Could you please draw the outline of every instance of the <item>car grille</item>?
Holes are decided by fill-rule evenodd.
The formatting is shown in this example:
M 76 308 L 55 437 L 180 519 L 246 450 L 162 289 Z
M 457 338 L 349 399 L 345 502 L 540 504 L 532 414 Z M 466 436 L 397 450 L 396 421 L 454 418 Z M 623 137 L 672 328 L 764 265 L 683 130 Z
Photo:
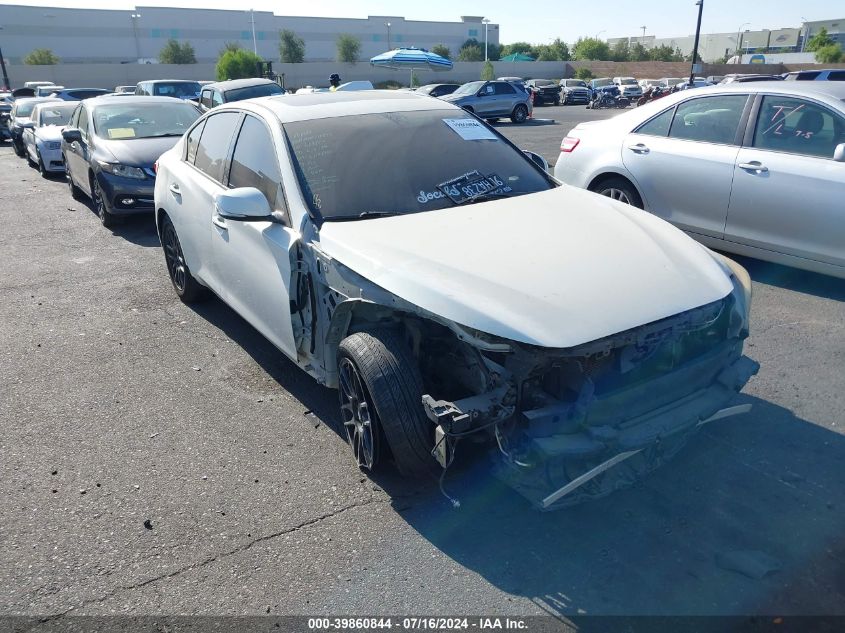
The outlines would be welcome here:
M 59 150 L 61 147 L 61 143 L 57 141 L 52 141 L 54 142 L 47 142 L 45 145 L 47 150 Z

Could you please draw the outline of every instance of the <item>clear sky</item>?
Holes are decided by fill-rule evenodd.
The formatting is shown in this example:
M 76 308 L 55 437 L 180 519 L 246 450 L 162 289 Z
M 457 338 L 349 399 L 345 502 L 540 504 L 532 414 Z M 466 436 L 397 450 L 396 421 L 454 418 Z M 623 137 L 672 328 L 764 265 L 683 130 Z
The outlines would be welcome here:
M 500 42 L 526 41 L 543 44 L 556 37 L 571 43 L 580 36 L 616 37 L 642 35 L 642 26 L 646 26 L 646 34 L 661 37 L 683 36 L 694 33 L 697 9 L 693 0 L 528 0 L 517 2 L 510 0 L 427 0 L 423 2 L 372 0 L 349 2 L 338 0 L 310 0 L 306 2 L 282 2 L 270 0 L 243 0 L 238 6 L 273 12 L 279 15 L 305 15 L 339 17 L 365 17 L 369 15 L 401 16 L 408 19 L 458 21 L 461 15 L 484 15 L 501 25 Z M 845 18 L 845 4 L 831 0 L 759 0 L 755 3 L 744 0 L 705 0 L 702 28 L 703 33 L 736 32 L 744 22 L 747 30 L 799 27 L 804 17 L 807 21 Z M 136 3 L 124 0 L 2 0 L 4 4 L 17 4 L 109 9 L 132 9 Z M 150 0 L 137 3 L 141 6 L 168 6 L 231 9 L 234 3 L 229 0 Z

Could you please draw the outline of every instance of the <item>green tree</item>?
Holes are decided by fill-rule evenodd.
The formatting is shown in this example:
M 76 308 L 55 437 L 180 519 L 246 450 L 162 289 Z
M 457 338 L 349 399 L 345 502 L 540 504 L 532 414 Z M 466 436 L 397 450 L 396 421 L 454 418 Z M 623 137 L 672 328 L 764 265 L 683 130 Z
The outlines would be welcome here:
M 840 44 L 834 43 L 829 45 L 818 48 L 815 52 L 815 58 L 817 62 L 824 64 L 832 64 L 841 62 L 843 59 L 843 51 Z
M 478 43 L 470 44 L 465 43 L 460 49 L 458 57 L 458 61 L 471 62 L 483 61 L 484 57 L 483 48 Z
M 630 48 L 627 40 L 622 39 L 616 42 L 610 53 L 611 60 L 618 62 L 625 62 L 630 60 Z
M 503 46 L 499 44 L 488 42 L 488 59 L 492 61 L 496 61 L 500 60 L 502 54 Z
M 569 61 L 571 58 L 570 50 L 567 44 L 559 38 L 556 38 L 549 46 L 555 53 L 557 61 Z
M 218 81 L 255 77 L 258 76 L 258 63 L 263 59 L 251 51 L 242 49 L 224 51 L 217 61 L 216 70 L 216 77 Z
M 826 29 L 822 27 L 817 34 L 808 40 L 806 45 L 805 50 L 809 52 L 815 52 L 822 48 L 835 44 L 834 40 L 829 35 Z
M 437 44 L 431 48 L 431 52 L 447 59 L 451 59 L 451 52 L 449 48 L 443 44 Z
M 230 51 L 236 51 L 242 48 L 241 44 L 235 41 L 228 41 L 224 43 L 223 48 L 219 52 L 219 56 L 222 56 L 225 52 Z
M 534 46 L 527 42 L 515 42 L 510 44 L 505 45 L 502 50 L 502 56 L 506 56 L 517 53 L 528 55 L 535 58 L 538 56 Z
M 358 61 L 361 47 L 361 42 L 359 38 L 349 34 L 340 34 L 336 40 L 337 54 L 337 61 L 341 62 L 354 63 Z
M 193 64 L 197 63 L 193 46 L 189 42 L 181 43 L 174 39 L 170 39 L 161 50 L 159 54 L 159 61 L 163 64 Z
M 293 31 L 285 29 L 279 32 L 279 51 L 281 63 L 303 63 L 305 56 L 305 41 Z
M 579 38 L 573 47 L 572 51 L 574 59 L 579 60 L 610 60 L 610 49 L 607 43 L 595 38 Z
M 493 65 L 491 61 L 486 61 L 483 67 L 481 72 L 480 79 L 486 81 L 492 81 L 495 77 L 495 73 Z
M 636 42 L 633 46 L 630 47 L 629 56 L 629 60 L 634 62 L 647 61 L 649 58 L 649 52 L 640 42 Z
M 678 61 L 683 61 L 683 57 L 678 49 L 674 49 L 667 45 L 660 45 L 649 50 L 649 56 L 650 60 L 655 61 L 673 62 Z
M 55 65 L 59 63 L 59 59 L 50 49 L 42 48 L 32 50 L 25 58 L 24 56 L 23 63 L 29 65 Z
M 580 79 L 584 81 L 588 81 L 594 78 L 594 76 L 590 69 L 585 67 L 582 67 L 577 69 L 575 74 L 576 78 Z

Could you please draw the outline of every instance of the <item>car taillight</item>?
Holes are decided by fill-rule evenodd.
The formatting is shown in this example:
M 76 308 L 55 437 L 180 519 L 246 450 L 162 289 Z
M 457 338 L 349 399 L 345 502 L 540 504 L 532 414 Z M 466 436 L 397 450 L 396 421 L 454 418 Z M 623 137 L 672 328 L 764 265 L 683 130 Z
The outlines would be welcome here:
M 560 148 L 561 152 L 569 153 L 573 151 L 577 147 L 580 142 L 580 138 L 570 137 L 566 137 L 562 140 Z
M 157 159 L 154 163 L 153 168 L 154 173 L 157 174 L 158 170 L 158 161 Z

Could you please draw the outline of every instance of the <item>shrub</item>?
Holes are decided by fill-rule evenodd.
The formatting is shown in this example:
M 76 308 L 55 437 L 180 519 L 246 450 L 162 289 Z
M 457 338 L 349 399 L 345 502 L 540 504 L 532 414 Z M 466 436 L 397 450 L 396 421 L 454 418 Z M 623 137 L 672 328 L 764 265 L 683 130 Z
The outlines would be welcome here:
M 594 76 L 590 69 L 585 67 L 582 67 L 577 69 L 575 74 L 576 78 L 580 79 L 584 81 L 588 81 L 594 78 Z
M 216 77 L 218 81 L 255 77 L 258 76 L 258 63 L 263 59 L 251 51 L 243 49 L 236 50 L 227 50 L 219 57 L 216 67 Z
M 193 64 L 197 63 L 193 46 L 189 42 L 181 43 L 174 39 L 170 39 L 161 50 L 159 54 L 159 61 L 163 64 Z
M 341 62 L 354 63 L 358 61 L 361 47 L 361 40 L 354 36 L 347 34 L 340 34 L 336 40 L 337 54 L 337 61 Z
M 50 49 L 40 48 L 32 51 L 24 57 L 23 62 L 28 65 L 53 65 L 58 64 L 59 59 Z
M 303 63 L 305 56 L 305 44 L 304 40 L 291 30 L 282 30 L 279 34 L 280 38 L 279 45 L 280 60 L 284 63 Z

